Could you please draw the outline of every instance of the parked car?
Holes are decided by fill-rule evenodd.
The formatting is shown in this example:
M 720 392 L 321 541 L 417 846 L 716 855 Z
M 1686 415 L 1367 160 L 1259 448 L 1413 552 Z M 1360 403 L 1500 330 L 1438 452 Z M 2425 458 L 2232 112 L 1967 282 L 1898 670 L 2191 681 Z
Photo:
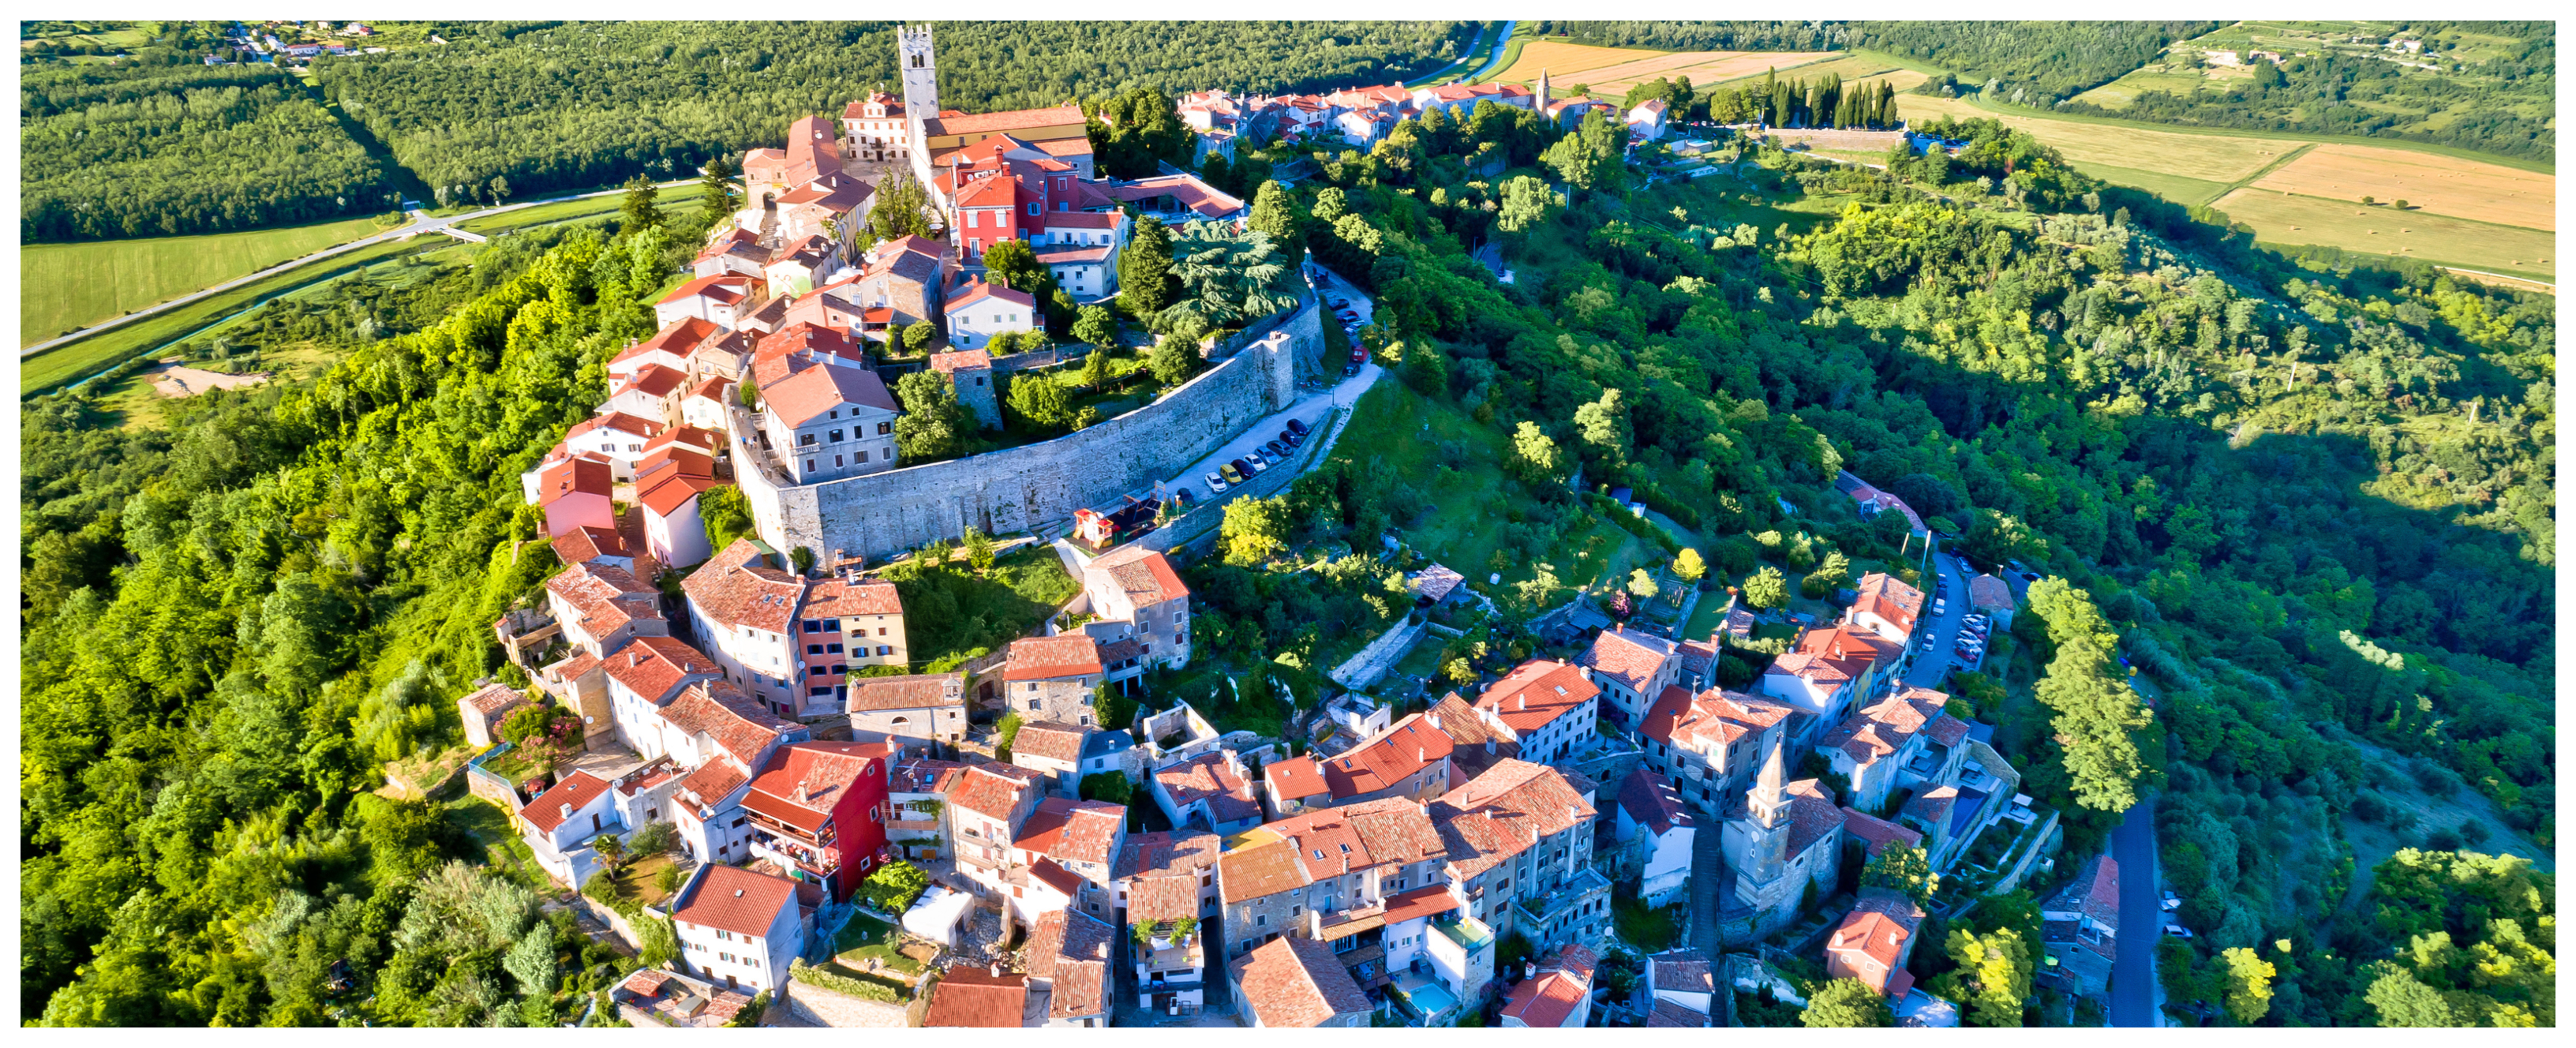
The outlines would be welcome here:
M 1261 450 L 1274 460 L 1286 458 L 1286 449 L 1279 441 L 1273 440 L 1264 443 Z
M 1191 489 L 1185 486 L 1176 486 L 1170 494 L 1170 500 L 1175 509 L 1183 509 L 1189 506 L 1194 500 L 1191 493 Z
M 1289 429 L 1302 437 L 1308 432 L 1308 427 L 1303 423 L 1296 419 L 1292 418 L 1287 421 L 1287 425 Z
M 1251 451 L 1244 456 L 1243 460 L 1249 463 L 1255 473 L 1266 471 L 1271 465 L 1270 461 L 1257 451 Z
M 1220 470 L 1225 481 L 1231 484 L 1240 484 L 1244 482 L 1246 474 L 1246 468 L 1239 466 L 1240 460 L 1236 460 L 1221 465 Z
M 1288 429 L 1282 429 L 1279 433 L 1279 439 L 1286 445 L 1292 448 L 1302 445 L 1305 436 Z
M 1356 363 L 1346 365 L 1342 375 L 1348 377 L 1356 375 L 1359 369 L 1358 365 Z
M 1354 365 L 1365 363 L 1367 358 L 1366 350 L 1362 347 L 1354 347 L 1352 352 L 1351 361 Z
M 1330 300 L 1330 306 L 1336 310 L 1345 310 L 1350 304 L 1349 300 L 1344 298 L 1335 298 Z

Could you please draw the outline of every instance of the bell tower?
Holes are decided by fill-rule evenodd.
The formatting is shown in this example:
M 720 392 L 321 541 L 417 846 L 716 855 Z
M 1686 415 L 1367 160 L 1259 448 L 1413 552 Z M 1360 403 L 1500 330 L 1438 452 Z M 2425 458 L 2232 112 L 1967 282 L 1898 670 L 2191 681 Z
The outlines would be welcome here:
M 1534 95 L 1534 108 L 1543 115 L 1551 101 L 1551 87 L 1547 71 L 1543 68 L 1536 81 Z
M 931 181 L 925 122 L 938 116 L 940 106 L 931 26 L 925 24 L 917 26 L 906 25 L 898 27 L 898 70 L 901 80 L 908 149 L 916 177 L 926 188 Z

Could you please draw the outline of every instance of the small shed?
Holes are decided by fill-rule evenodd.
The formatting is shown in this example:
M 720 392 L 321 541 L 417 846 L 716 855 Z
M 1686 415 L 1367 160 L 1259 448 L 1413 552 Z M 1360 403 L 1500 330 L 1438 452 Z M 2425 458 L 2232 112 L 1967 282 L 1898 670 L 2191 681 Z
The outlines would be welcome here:
M 937 942 L 945 948 L 956 949 L 975 901 L 972 896 L 933 884 L 902 917 L 902 927 L 908 933 Z
M 458 707 L 468 742 L 477 747 L 487 747 L 493 744 L 500 724 L 514 711 L 531 703 L 520 691 L 501 684 L 491 683 L 459 699 Z

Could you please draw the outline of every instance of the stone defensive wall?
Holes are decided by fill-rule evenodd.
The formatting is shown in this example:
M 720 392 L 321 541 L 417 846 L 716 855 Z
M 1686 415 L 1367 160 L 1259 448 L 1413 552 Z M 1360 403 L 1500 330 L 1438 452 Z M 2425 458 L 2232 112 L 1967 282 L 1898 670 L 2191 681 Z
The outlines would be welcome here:
M 762 539 L 783 552 L 804 546 L 826 562 L 837 553 L 879 559 L 940 539 L 957 539 L 969 526 L 991 535 L 1033 530 L 1070 521 L 1075 509 L 1102 504 L 1175 476 L 1256 422 L 1294 403 L 1298 383 L 1324 375 L 1321 309 L 1311 296 L 1296 307 L 1219 344 L 1215 366 L 1151 404 L 1053 440 L 962 458 L 807 485 L 794 485 L 758 451 L 740 447 L 735 471 Z

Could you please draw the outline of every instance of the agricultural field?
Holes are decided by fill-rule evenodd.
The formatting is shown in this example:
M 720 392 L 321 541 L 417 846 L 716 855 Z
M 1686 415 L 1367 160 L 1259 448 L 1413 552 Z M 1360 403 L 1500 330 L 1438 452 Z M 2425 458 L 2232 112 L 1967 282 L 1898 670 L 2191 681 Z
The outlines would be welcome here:
M 2243 136 L 2149 130 L 2125 126 L 1988 111 L 1965 99 L 1900 94 L 1898 111 L 1911 122 L 1945 116 L 1963 119 L 1996 118 L 2010 126 L 2030 132 L 2090 173 L 2100 166 L 2147 172 L 2189 173 L 2188 177 L 2225 184 L 2249 178 L 2297 148 L 2298 142 Z
M 2402 23 L 2357 21 L 2244 21 L 2171 46 L 2161 59 L 2081 95 L 2076 99 L 2112 109 L 2126 108 L 2140 94 L 2156 91 L 2183 96 L 2205 90 L 2225 90 L 2255 75 L 2251 65 L 2210 64 L 2204 56 L 2213 53 L 2273 52 L 2286 57 L 2323 54 L 2381 59 L 2421 70 L 2439 66 L 2445 72 L 2474 72 L 2476 64 L 2514 54 L 2518 41 L 2456 29 L 2435 33 L 2429 41 L 2440 53 L 2438 59 L 2415 53 L 2396 52 L 2373 42 L 2401 32 Z
M 36 244 L 21 247 L 21 345 L 28 345 L 253 272 L 322 249 L 389 229 L 390 217 L 372 217 L 298 226 L 199 236 Z
M 1657 79 L 1688 77 L 1698 86 L 1762 75 L 1766 70 L 1808 66 L 1837 58 L 1834 52 L 1661 51 L 1577 44 L 1551 39 L 1540 39 L 1514 45 L 1518 52 L 1508 66 L 1487 79 L 1495 83 L 1532 84 L 1543 70 L 1560 90 L 1569 90 L 1575 83 L 1587 86 L 1595 97 L 1617 97 L 1638 84 Z M 1876 64 L 1872 71 L 1887 69 L 1885 64 Z
M 1777 71 L 1785 76 L 1792 72 L 1801 79 L 1813 79 L 1829 75 L 1839 76 L 1846 83 L 1891 79 L 1901 93 L 1926 79 L 1926 74 L 1904 69 L 1876 57 L 1845 53 L 1747 53 L 1746 55 L 1765 59 L 1765 64 L 1725 71 L 1724 79 L 1707 79 L 1698 71 L 1690 72 L 1695 88 L 1737 84 L 1762 77 L 1772 70 L 1768 60 L 1778 59 Z
M 2419 211 L 2479 222 L 2549 231 L 2555 231 L 2555 178 L 2545 174 L 2398 149 L 2331 143 L 2317 146 L 2252 183 L 2252 187 L 2298 195 L 2356 202 L 2367 196 L 2383 204 L 2402 199 Z
M 2472 221 L 2416 210 L 2400 212 L 2388 206 L 2363 207 L 2357 203 L 2276 192 L 2251 186 L 2231 192 L 2212 205 L 2233 219 L 2255 227 L 2259 241 L 2283 245 L 2315 244 L 2353 251 L 2534 275 L 2554 282 L 2555 264 L 2554 233 Z

